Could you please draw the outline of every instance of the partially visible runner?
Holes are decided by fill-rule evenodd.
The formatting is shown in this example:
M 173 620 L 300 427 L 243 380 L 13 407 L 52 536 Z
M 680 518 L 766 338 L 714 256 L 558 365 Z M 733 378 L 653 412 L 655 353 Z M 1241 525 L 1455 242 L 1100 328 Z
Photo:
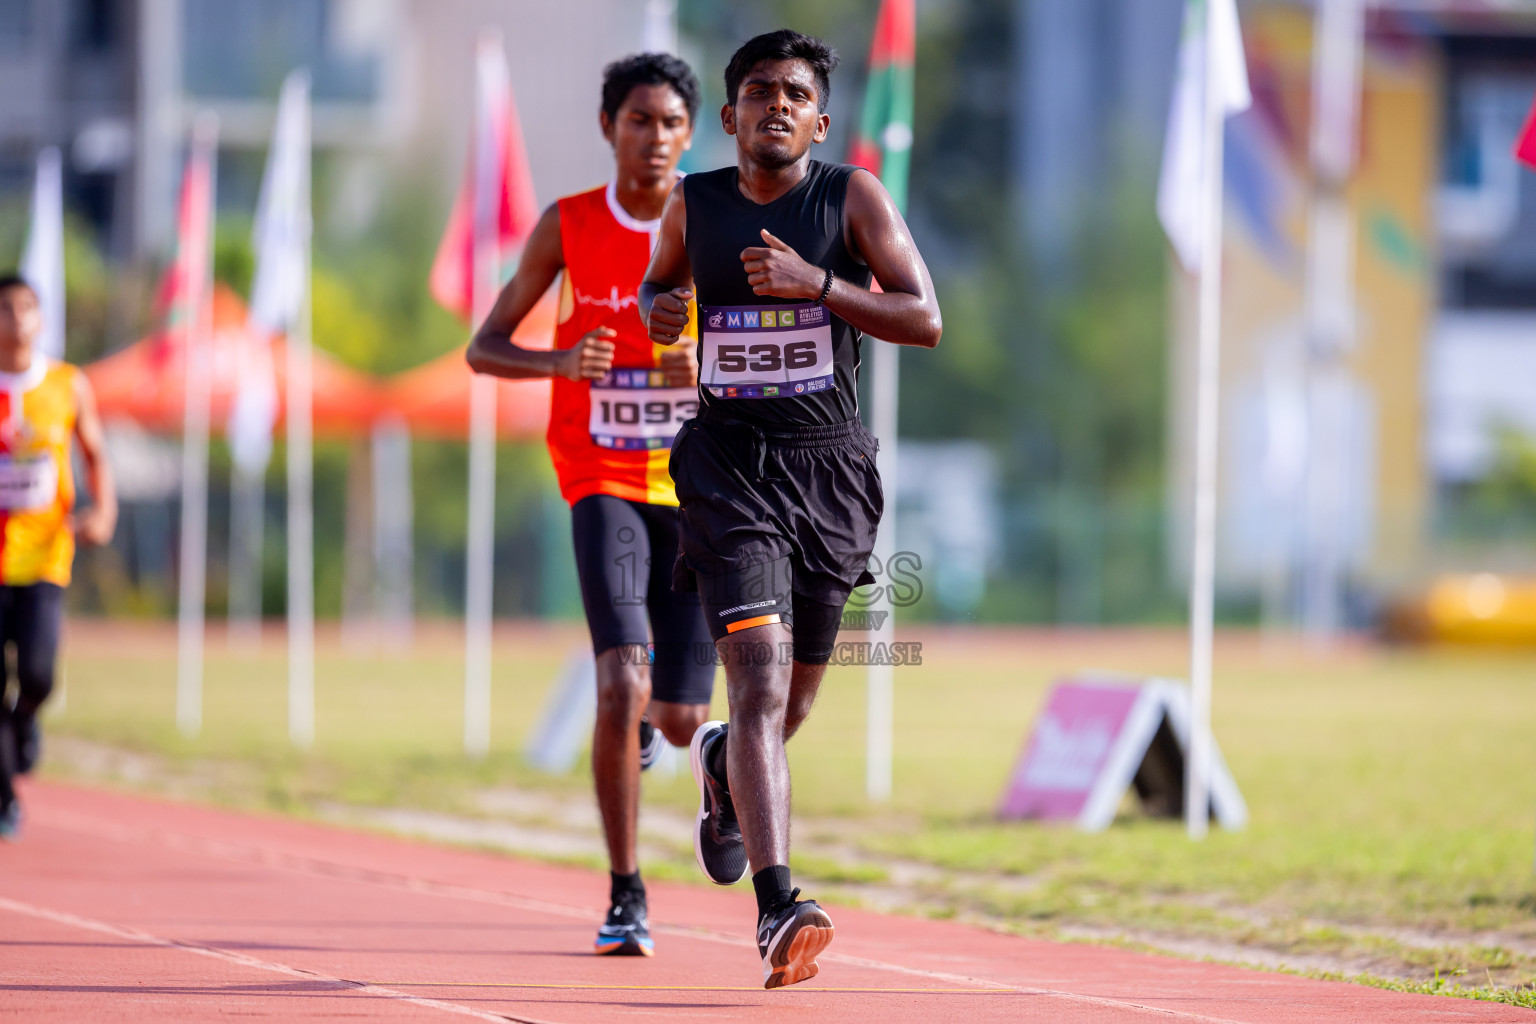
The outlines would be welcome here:
M 5 676 L 0 673 L 0 840 L 18 838 L 23 810 L 14 788 L 14 777 L 30 772 L 40 756 L 41 736 L 38 712 L 53 690 L 65 590 L 70 582 L 76 540 L 102 546 L 111 540 L 117 517 L 116 497 L 92 390 L 77 366 L 46 360 L 34 347 L 42 327 L 41 307 L 34 289 L 18 275 L 0 275 L 0 654 L 12 646 L 17 686 L 14 704 L 4 698 Z M 78 443 L 95 504 L 75 515 L 75 490 L 70 451 L 72 438 Z
M 695 287 L 700 335 L 700 416 L 685 426 L 672 450 L 671 468 L 683 510 L 675 586 L 700 589 L 711 632 L 725 660 L 731 722 L 703 724 L 692 740 L 689 759 L 702 796 L 694 847 L 704 873 L 721 885 L 740 880 L 743 848 L 752 868 L 759 913 L 757 936 L 767 989 L 815 977 L 817 956 L 833 938 L 832 921 L 813 900 L 797 901 L 789 871 L 790 779 L 784 745 L 810 711 L 832 651 L 844 605 L 853 587 L 874 581 L 866 571 L 883 505 L 874 438 L 858 420 L 857 381 L 862 337 L 932 348 L 943 328 L 930 276 L 895 205 L 876 177 L 864 170 L 810 160 L 810 146 L 825 139 L 830 121 L 825 112 L 836 54 L 822 41 L 782 30 L 756 37 L 737 50 L 725 71 L 724 130 L 737 138 L 737 166 L 688 177 L 670 196 L 640 298 L 654 342 L 677 343 L 691 323 Z
M 544 212 L 525 249 L 518 269 L 470 346 L 467 358 L 474 371 L 511 379 L 553 377 L 553 398 L 547 440 L 564 499 L 571 505 L 577 570 L 597 664 L 598 701 L 592 751 L 594 781 L 611 863 L 611 908 L 594 944 L 597 954 L 652 955 L 653 949 L 636 849 L 640 771 L 655 761 L 664 739 L 682 747 L 706 719 L 716 674 L 713 653 L 697 595 L 673 593 L 669 580 L 677 549 L 677 500 L 666 463 L 677 427 L 697 411 L 695 344 L 661 348 L 650 341 L 638 312 L 637 291 L 652 250 L 665 201 L 679 177 L 676 164 L 691 144 L 700 88 L 688 65 L 666 54 L 641 54 L 610 64 L 605 71 L 600 126 L 615 155 L 615 177 L 608 185 L 561 199 Z M 512 343 L 510 335 L 564 270 L 554 351 L 527 350 Z

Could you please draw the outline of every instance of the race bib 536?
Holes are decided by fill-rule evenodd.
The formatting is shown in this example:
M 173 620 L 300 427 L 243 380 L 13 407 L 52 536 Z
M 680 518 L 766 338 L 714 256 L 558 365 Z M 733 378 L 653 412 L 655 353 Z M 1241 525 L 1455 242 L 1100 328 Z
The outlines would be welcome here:
M 700 306 L 700 381 L 712 396 L 725 399 L 793 397 L 835 388 L 830 313 L 819 304 L 774 307 Z

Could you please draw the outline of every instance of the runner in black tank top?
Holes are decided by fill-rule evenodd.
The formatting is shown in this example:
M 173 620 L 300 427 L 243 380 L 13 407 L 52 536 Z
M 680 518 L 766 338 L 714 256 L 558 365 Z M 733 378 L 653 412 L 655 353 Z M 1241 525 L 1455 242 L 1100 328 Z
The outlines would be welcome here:
M 775 400 L 736 400 L 713 395 L 708 387 L 700 385 L 703 406 L 768 429 L 839 424 L 858 418 L 857 382 L 862 334 L 841 318 L 808 301 L 790 304 L 755 294 L 742 268 L 741 251 L 763 245 L 763 229 L 787 244 L 812 266 L 832 270 L 836 278 L 869 288 L 871 272 L 849 252 L 844 240 L 843 219 L 848 181 L 857 168 L 811 160 L 803 178 L 784 195 L 761 206 L 742 195 L 735 166 L 692 176 L 688 179 L 686 249 L 700 308 L 701 330 L 709 330 L 711 313 L 730 306 L 745 311 L 783 310 L 800 320 L 799 310 L 822 316 L 831 333 L 834 386 L 793 393 L 794 370 L 789 368 L 774 371 L 746 371 L 750 376 L 788 385 L 788 393 Z M 775 362 L 771 358 L 750 360 L 749 366 Z
M 698 289 L 701 409 L 674 441 L 670 466 L 681 505 L 674 586 L 699 589 L 712 633 L 725 659 L 731 723 L 707 722 L 693 737 L 690 760 L 702 796 L 694 847 L 704 873 L 721 885 L 739 881 L 750 861 L 759 908 L 757 936 L 767 989 L 815 976 L 817 956 L 833 938 L 830 917 L 813 901 L 796 901 L 789 870 L 789 775 L 783 745 L 807 715 L 831 655 L 842 609 L 853 587 L 863 582 L 883 505 L 874 438 L 858 422 L 856 391 L 861 335 L 932 348 L 943 330 L 931 279 L 893 202 L 874 176 L 865 171 L 811 161 L 810 146 L 825 139 L 829 121 L 824 112 L 836 55 L 822 42 L 783 30 L 754 38 L 737 51 L 726 70 L 725 131 L 737 138 L 737 166 L 684 179 L 670 196 L 639 300 L 653 341 L 672 345 L 688 322 L 688 301 Z

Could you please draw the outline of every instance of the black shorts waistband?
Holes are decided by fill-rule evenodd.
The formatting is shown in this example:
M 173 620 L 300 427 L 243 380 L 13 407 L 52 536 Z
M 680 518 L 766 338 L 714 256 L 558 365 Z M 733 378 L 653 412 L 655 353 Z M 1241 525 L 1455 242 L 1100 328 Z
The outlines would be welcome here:
M 699 411 L 696 422 L 716 429 L 749 431 L 769 446 L 800 448 L 834 447 L 867 433 L 860 419 L 853 418 L 839 423 L 788 428 L 782 427 L 769 427 L 739 419 L 707 406 Z

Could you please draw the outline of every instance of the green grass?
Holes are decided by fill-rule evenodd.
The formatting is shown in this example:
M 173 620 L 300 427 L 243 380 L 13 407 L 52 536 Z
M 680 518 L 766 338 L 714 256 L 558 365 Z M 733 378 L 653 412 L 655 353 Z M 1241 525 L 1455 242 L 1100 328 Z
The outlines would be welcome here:
M 1408 981 L 1368 974 L 1344 974 L 1336 972 L 1305 972 L 1308 976 L 1328 980 L 1346 981 L 1394 991 L 1418 994 L 1450 996 L 1496 1002 L 1527 1008 L 1536 1009 L 1536 988 L 1527 987 L 1513 990 L 1490 983 L 1486 985 L 1465 985 L 1459 980 L 1448 980 L 1437 975 L 1429 981 Z M 1464 972 L 1457 972 L 1458 979 Z
M 855 858 L 797 855 L 800 873 L 829 884 L 882 883 L 892 862 L 920 862 L 953 875 L 954 883 L 925 888 L 923 912 L 978 917 L 1020 931 L 1052 935 L 1082 928 L 1155 944 L 1159 936 L 1193 937 L 1284 954 L 1337 956 L 1359 977 L 1378 969 L 1420 986 L 1460 973 L 1511 994 L 1536 980 L 1536 763 L 1536 672 L 1529 654 L 1360 648 L 1325 657 L 1232 635 L 1219 642 L 1214 711 L 1218 741 L 1251 809 L 1251 826 L 1192 844 L 1177 823 L 1146 819 L 1130 808 L 1108 832 L 1088 836 L 1067 827 L 995 822 L 992 807 L 1052 680 L 1089 667 L 1143 674 L 1181 674 L 1185 653 L 1177 635 L 930 631 L 913 634 L 925 643 L 923 664 L 897 671 L 894 801 L 872 809 L 863 796 L 864 676 L 861 669 L 832 669 L 814 714 L 791 745 L 799 837 L 859 852 Z M 79 624 L 66 654 L 69 704 L 52 729 L 125 749 L 154 752 L 201 773 L 203 794 L 233 804 L 304 812 L 322 801 L 473 811 L 475 792 L 511 784 L 587 800 L 586 769 L 554 779 L 527 768 L 516 753 L 559 667 L 583 634 L 570 626 L 522 628 L 497 642 L 491 757 L 472 763 L 460 755 L 462 668 L 451 633 L 425 639 L 410 654 L 351 652 L 323 643 L 317 670 L 317 741 L 312 752 L 296 754 L 286 741 L 285 665 L 279 641 L 252 658 L 209 647 L 203 732 L 189 741 L 174 729 L 174 660 L 164 640 L 112 641 L 124 631 Z M 685 771 L 672 780 L 647 778 L 647 800 L 687 814 L 697 800 Z

